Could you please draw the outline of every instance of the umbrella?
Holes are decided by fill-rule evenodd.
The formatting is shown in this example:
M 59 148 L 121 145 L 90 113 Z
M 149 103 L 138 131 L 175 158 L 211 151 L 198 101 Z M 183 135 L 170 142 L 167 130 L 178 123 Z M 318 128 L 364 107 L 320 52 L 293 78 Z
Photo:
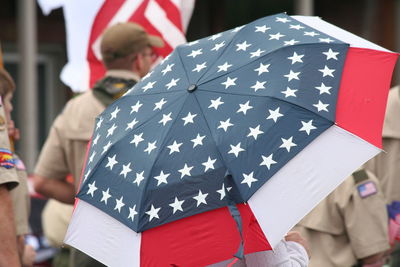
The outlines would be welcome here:
M 309 17 L 290 17 L 284 13 L 260 19 L 247 25 L 180 46 L 139 83 L 98 117 L 84 172 L 76 210 L 67 236 L 67 243 L 77 247 L 108 264 L 118 265 L 94 245 L 82 241 L 97 235 L 82 230 L 88 218 L 107 218 L 112 225 L 128 231 L 130 235 L 118 235 L 125 240 L 138 240 L 129 250 L 144 254 L 140 233 L 176 226 L 180 220 L 185 220 L 239 203 L 248 203 L 269 243 L 273 248 L 287 231 L 356 168 L 380 151 L 380 138 L 387 94 L 392 71 L 397 55 L 342 30 L 317 18 Z M 136 263 L 146 261 L 137 254 Z M 191 265 L 180 263 L 184 266 L 201 266 L 204 262 Z M 107 229 L 99 222 L 99 229 Z

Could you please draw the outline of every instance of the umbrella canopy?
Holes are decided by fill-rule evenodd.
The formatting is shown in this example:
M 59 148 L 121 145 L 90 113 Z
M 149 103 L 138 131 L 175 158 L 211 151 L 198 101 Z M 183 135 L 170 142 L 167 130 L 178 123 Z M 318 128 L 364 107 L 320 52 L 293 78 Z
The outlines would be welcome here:
M 396 54 L 361 48 L 349 48 L 348 33 L 336 29 L 320 30 L 307 18 L 295 18 L 281 14 L 260 19 L 247 25 L 178 47 L 174 52 L 123 97 L 111 105 L 98 117 L 78 198 L 101 210 L 137 233 L 174 221 L 227 206 L 231 202 L 238 203 L 249 202 L 270 244 L 275 245 L 283 234 L 356 168 L 378 152 L 387 92 Z M 277 216 L 268 218 L 273 212 Z M 378 62 L 381 67 L 375 71 Z

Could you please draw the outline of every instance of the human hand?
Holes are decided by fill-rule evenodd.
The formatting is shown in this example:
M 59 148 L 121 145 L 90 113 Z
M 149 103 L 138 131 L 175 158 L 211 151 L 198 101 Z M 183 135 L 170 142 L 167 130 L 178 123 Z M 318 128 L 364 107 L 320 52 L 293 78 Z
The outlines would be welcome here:
M 27 244 L 26 246 L 25 244 L 24 252 L 22 260 L 22 266 L 25 267 L 32 267 L 34 263 L 36 257 L 36 253 L 33 247 L 32 246 Z
M 307 240 L 303 238 L 299 232 L 295 231 L 291 231 L 285 236 L 285 240 L 288 241 L 292 241 L 298 243 L 304 247 L 306 251 L 309 258 L 310 258 L 310 251 Z

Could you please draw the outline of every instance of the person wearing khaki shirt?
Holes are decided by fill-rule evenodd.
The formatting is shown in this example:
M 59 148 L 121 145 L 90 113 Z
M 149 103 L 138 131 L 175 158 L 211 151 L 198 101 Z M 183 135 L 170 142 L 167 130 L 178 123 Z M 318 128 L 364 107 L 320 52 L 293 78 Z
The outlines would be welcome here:
M 326 198 L 320 203 L 304 218 L 300 222 L 294 229 L 300 232 L 309 243 L 311 254 L 310 267 L 350 267 L 360 262 L 363 264 L 379 264 L 375 266 L 382 266 L 385 258 L 385 254 L 389 248 L 387 214 L 384 198 L 377 179 L 370 172 L 360 169 L 347 179 Z
M 79 188 L 81 174 L 86 156 L 87 147 L 95 126 L 95 118 L 110 104 L 122 95 L 136 83 L 139 79 L 147 74 L 155 58 L 152 47 L 163 47 L 163 41 L 155 36 L 148 35 L 141 26 L 129 22 L 116 24 L 105 31 L 101 41 L 101 50 L 103 62 L 107 70 L 105 77 L 96 84 L 93 89 L 70 100 L 66 105 L 63 111 L 55 120 L 45 143 L 41 151 L 34 173 L 34 185 L 37 192 L 47 197 L 54 199 L 49 201 L 50 206 L 43 215 L 45 224 L 58 233 L 52 233 L 53 243 L 62 243 L 62 240 L 54 240 L 64 236 L 67 226 L 61 227 L 59 223 L 65 222 L 59 212 L 57 213 L 57 207 L 62 207 L 69 219 L 72 212 L 72 205 L 69 209 L 57 201 L 73 205 L 75 193 Z M 90 260 L 77 251 L 72 249 L 71 266 L 102 266 L 100 263 Z M 73 184 L 65 179 L 70 173 L 73 178 Z M 61 220 L 56 222 L 57 218 Z
M 400 86 L 396 86 L 390 90 L 387 105 L 382 136 L 384 137 L 382 138 L 384 152 L 379 154 L 365 164 L 365 168 L 371 171 L 377 176 L 381 183 L 383 192 L 388 204 L 392 203 L 394 201 L 400 201 L 400 123 Z M 392 253 L 390 262 L 392 267 L 400 266 L 400 242 L 395 242 L 395 248 Z

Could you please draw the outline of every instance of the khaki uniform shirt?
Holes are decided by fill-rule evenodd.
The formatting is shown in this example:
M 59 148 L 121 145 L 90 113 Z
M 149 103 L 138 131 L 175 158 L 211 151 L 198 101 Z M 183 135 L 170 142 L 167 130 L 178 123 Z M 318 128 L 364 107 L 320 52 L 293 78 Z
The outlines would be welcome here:
M 309 242 L 311 253 L 310 267 L 349 267 L 357 263 L 357 260 L 364 258 L 389 249 L 388 234 L 388 217 L 384 199 L 377 180 L 370 172 L 366 179 L 356 183 L 352 176 L 348 178 L 325 199 L 310 212 L 294 229 L 300 231 L 304 238 Z M 359 192 L 358 186 L 367 184 L 371 182 L 375 183 L 376 192 L 370 195 L 362 197 L 362 193 Z
M 14 215 L 16 227 L 16 231 L 17 235 L 24 235 L 30 232 L 29 224 L 30 202 L 29 192 L 28 188 L 27 179 L 27 175 L 25 167 L 22 161 L 18 158 L 15 154 L 14 157 L 18 162 L 15 167 L 18 175 L 19 185 L 11 191 L 11 196 L 12 198 Z
M 4 149 L 10 152 L 11 153 L 10 149 L 10 145 L 7 128 L 6 124 L 6 120 L 4 108 L 1 98 L 0 96 L 0 149 Z M 0 185 L 5 184 L 7 185 L 9 189 L 16 187 L 18 184 L 18 177 L 15 168 L 9 168 L 9 169 L 0 166 Z
M 96 117 L 106 108 L 94 95 L 92 91 L 88 91 L 70 100 L 66 105 L 63 111 L 55 120 L 52 126 L 46 141 L 42 149 L 34 173 L 49 179 L 65 179 L 71 173 L 74 179 L 75 188 L 78 188 L 80 182 L 81 172 L 84 164 L 88 143 L 93 133 Z M 72 213 L 73 205 L 63 205 L 54 200 L 48 202 L 50 207 L 43 214 L 43 220 L 48 227 L 47 234 L 54 237 L 52 243 L 61 245 Z M 106 76 L 111 76 L 119 78 L 129 78 L 137 80 L 137 76 L 131 72 L 118 70 L 107 71 Z M 57 237 L 62 237 L 61 241 L 57 239 Z M 54 230 L 56 233 L 48 233 Z M 59 208 L 63 211 L 61 214 Z
M 383 191 L 388 203 L 395 201 L 400 201 L 400 87 L 398 86 L 390 90 L 389 94 L 383 130 L 383 148 L 385 152 L 379 154 L 365 164 L 365 168 L 366 168 L 374 173 L 380 181 Z

